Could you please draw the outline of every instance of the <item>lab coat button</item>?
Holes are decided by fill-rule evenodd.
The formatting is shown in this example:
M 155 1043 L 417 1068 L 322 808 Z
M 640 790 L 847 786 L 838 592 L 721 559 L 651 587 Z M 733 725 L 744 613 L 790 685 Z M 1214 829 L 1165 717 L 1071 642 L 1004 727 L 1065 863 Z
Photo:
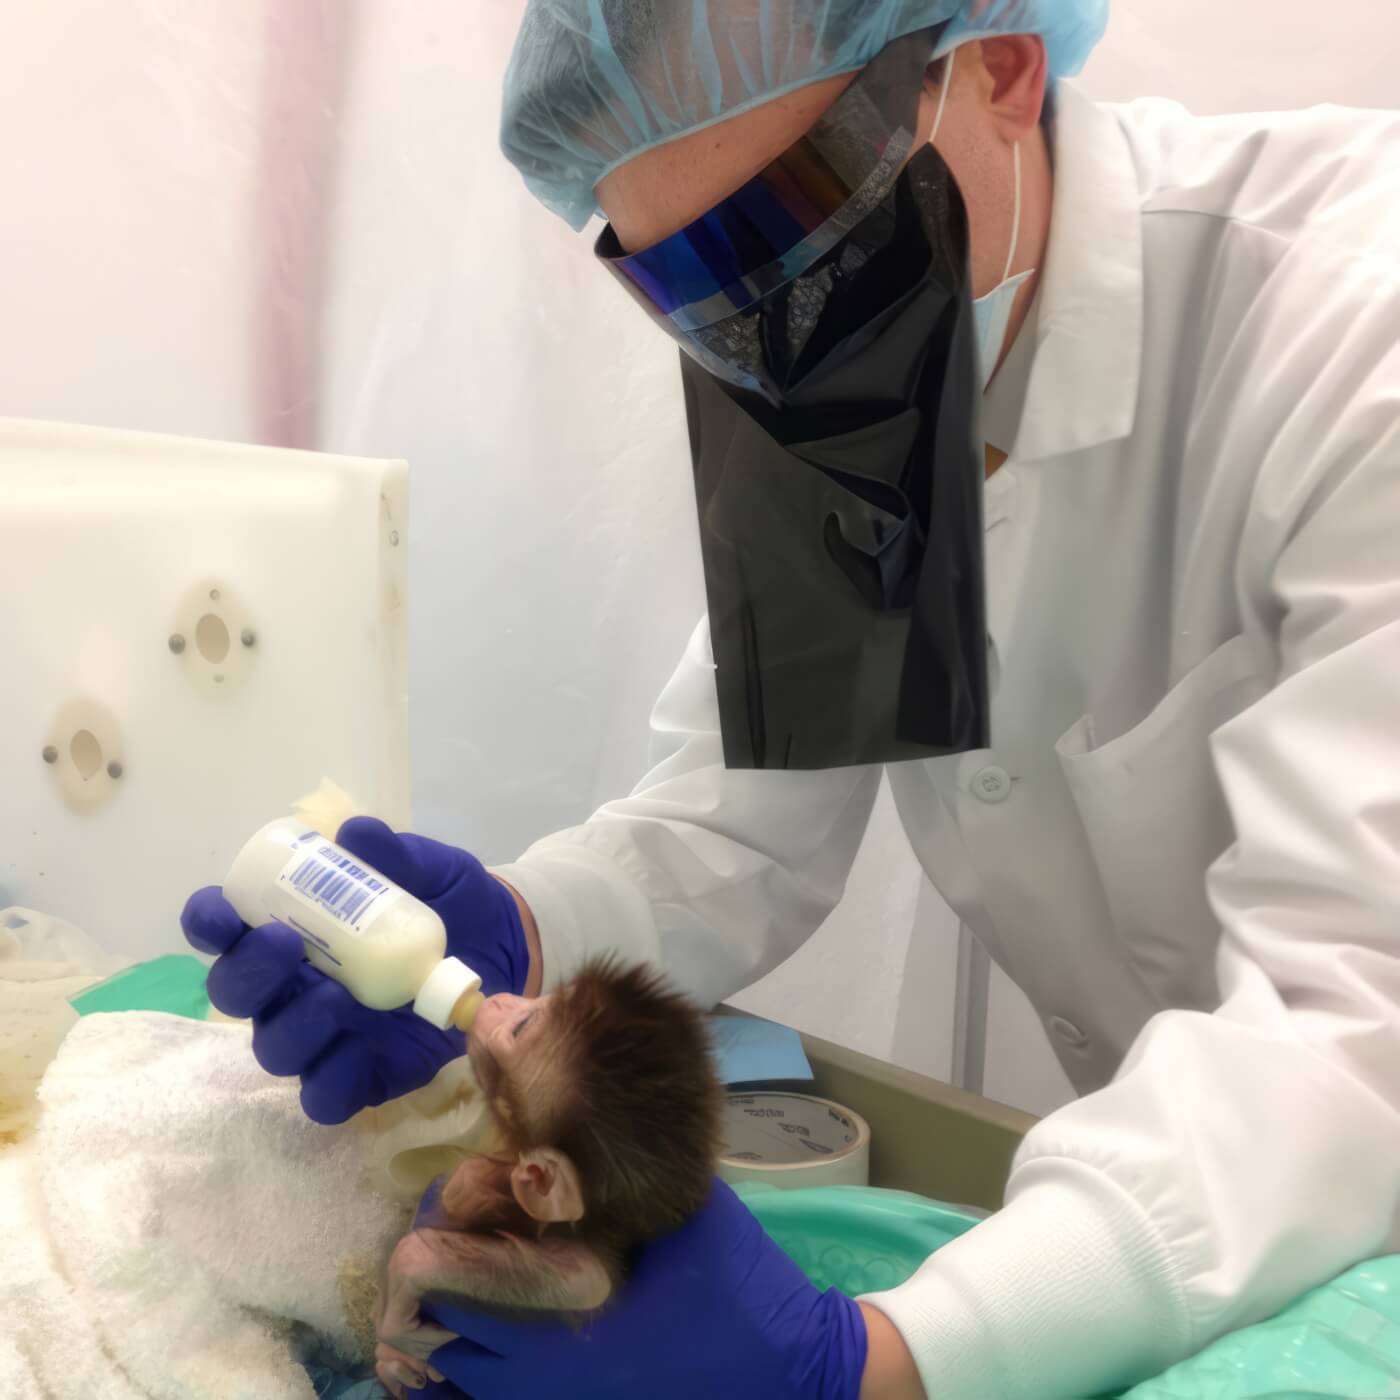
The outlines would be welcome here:
M 973 778 L 971 784 L 972 793 L 986 803 L 1001 803 L 1010 795 L 1012 783 L 1010 776 L 1002 767 L 990 766 L 979 771 Z
M 1052 1034 L 1070 1048 L 1080 1050 L 1086 1048 L 1089 1043 L 1088 1038 L 1078 1026 L 1064 1017 L 1053 1016 L 1048 1019 L 1047 1025 Z

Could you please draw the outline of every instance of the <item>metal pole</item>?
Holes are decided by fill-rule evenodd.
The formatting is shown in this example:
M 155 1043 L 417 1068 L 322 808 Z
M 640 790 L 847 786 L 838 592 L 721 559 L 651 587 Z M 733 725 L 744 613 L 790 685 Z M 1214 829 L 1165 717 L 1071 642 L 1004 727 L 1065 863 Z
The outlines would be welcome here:
M 990 958 L 986 951 L 965 925 L 960 925 L 957 958 L 951 1078 L 955 1086 L 979 1095 L 984 1092 L 990 976 Z

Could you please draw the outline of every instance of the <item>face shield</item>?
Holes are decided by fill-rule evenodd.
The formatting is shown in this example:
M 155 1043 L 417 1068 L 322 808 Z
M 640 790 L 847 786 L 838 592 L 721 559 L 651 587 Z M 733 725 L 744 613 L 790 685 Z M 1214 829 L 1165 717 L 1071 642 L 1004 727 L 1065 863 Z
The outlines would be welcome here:
M 866 68 L 806 135 L 727 199 L 676 234 L 641 252 L 624 254 L 610 226 L 597 240 L 596 256 L 682 349 L 717 378 L 780 404 L 785 381 L 797 372 L 803 351 L 839 285 L 890 238 L 893 186 L 914 151 L 916 121 L 924 73 L 933 44 L 925 33 L 893 43 Z
M 808 768 L 916 759 L 986 746 L 988 686 L 982 573 L 980 375 L 969 289 L 966 212 L 952 177 L 932 146 L 915 144 L 918 103 L 938 32 L 930 30 L 896 39 L 871 62 L 806 136 L 719 206 L 653 248 L 626 255 L 609 229 L 599 240 L 597 254 L 641 305 L 680 343 L 726 763 L 731 767 Z

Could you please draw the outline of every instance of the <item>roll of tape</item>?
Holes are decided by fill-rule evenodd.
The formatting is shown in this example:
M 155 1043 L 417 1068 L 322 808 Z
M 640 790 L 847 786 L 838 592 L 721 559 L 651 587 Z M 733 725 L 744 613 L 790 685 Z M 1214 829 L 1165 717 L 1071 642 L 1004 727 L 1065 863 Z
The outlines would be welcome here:
M 828 1100 L 801 1094 L 775 1093 L 729 1094 L 724 1113 L 724 1146 L 718 1166 L 719 1175 L 729 1183 L 758 1182 L 789 1189 L 836 1185 L 868 1185 L 870 1128 L 858 1114 Z

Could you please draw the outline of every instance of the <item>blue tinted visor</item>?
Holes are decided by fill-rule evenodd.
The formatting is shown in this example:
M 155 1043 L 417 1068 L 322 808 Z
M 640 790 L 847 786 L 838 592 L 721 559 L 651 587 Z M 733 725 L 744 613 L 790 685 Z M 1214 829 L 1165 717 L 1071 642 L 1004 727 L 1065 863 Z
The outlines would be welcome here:
M 624 254 L 611 227 L 602 231 L 595 253 L 659 323 L 710 370 L 740 383 L 750 380 L 750 367 L 715 364 L 716 336 L 707 334 L 699 345 L 694 334 L 753 311 L 768 295 L 807 273 L 883 202 L 915 149 L 917 116 L 923 80 L 939 31 L 934 28 L 898 39 L 873 60 L 805 136 L 728 198 L 679 232 L 640 252 Z

